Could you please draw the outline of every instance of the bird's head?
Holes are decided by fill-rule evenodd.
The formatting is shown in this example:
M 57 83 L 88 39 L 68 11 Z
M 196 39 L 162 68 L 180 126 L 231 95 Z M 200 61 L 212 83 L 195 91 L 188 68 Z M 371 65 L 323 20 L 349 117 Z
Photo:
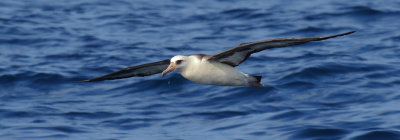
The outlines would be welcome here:
M 176 71 L 180 72 L 187 66 L 188 56 L 176 55 L 178 56 L 175 56 L 170 59 L 170 63 L 168 67 L 162 72 L 162 76 L 163 76 L 175 70 Z

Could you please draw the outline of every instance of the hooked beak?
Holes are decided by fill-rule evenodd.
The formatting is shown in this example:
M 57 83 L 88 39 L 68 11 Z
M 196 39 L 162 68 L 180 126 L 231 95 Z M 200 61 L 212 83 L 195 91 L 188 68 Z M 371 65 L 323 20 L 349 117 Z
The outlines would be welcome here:
M 168 69 L 166 69 L 162 72 L 162 76 L 163 76 L 175 70 L 176 66 L 177 65 L 173 62 L 171 62 L 169 66 L 166 68 Z

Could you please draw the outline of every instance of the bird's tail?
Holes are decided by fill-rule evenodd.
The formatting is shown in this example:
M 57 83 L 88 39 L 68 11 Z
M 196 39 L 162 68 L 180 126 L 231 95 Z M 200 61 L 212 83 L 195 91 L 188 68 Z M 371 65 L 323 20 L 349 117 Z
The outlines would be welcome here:
M 261 82 L 262 76 L 250 76 L 256 79 L 256 81 L 249 82 L 249 85 L 252 86 L 260 87 L 264 87 L 264 85 L 259 82 Z

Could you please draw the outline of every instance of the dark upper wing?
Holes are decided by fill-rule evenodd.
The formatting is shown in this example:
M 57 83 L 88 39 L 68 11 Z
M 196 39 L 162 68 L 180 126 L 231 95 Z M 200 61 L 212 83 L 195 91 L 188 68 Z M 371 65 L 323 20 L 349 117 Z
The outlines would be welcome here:
M 98 81 L 109 80 L 119 79 L 131 77 L 139 76 L 139 77 L 151 75 L 155 74 L 160 73 L 167 68 L 170 62 L 170 60 L 168 59 L 160 61 L 146 64 L 130 67 L 108 74 L 95 78 L 87 80 L 83 80 L 86 82 Z
M 253 53 L 259 52 L 264 50 L 267 49 L 283 47 L 297 45 L 305 43 L 312 41 L 316 41 L 323 40 L 336 37 L 341 36 L 347 35 L 356 32 L 354 31 L 350 31 L 352 32 L 347 32 L 345 33 L 328 36 L 320 37 L 315 37 L 295 38 L 281 39 L 267 40 L 259 41 L 255 42 L 245 43 L 233 48 L 227 50 L 220 53 L 209 56 L 209 60 L 216 61 L 227 64 L 232 66 L 236 66 L 238 65 L 245 60 Z

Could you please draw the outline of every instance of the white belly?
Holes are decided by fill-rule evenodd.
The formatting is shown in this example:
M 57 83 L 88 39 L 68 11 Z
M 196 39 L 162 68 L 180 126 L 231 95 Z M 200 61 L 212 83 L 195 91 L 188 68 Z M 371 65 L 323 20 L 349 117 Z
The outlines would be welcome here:
M 180 73 L 186 78 L 192 81 L 203 84 L 221 85 L 230 86 L 244 86 L 249 85 L 249 81 L 254 81 L 254 78 L 248 75 L 238 71 L 235 68 L 225 64 L 221 63 L 210 63 L 206 61 L 207 62 L 202 62 L 196 63 L 192 65 L 188 65 L 188 67 Z

